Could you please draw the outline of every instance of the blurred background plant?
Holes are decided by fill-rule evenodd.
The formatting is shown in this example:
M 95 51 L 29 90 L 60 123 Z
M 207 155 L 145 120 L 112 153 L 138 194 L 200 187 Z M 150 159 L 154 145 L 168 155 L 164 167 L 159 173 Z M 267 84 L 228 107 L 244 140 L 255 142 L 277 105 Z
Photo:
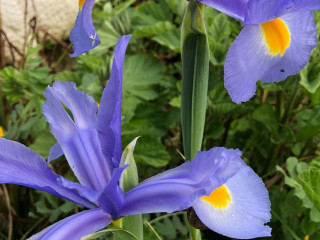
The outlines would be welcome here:
M 0 124 L 6 138 L 22 142 L 46 158 L 55 141 L 42 114 L 43 94 L 45 88 L 55 80 L 75 82 L 80 89 L 93 96 L 98 103 L 110 73 L 113 48 L 121 35 L 133 33 L 133 37 L 128 49 L 124 65 L 122 138 L 124 148 L 135 136 L 140 136 L 134 154 L 138 166 L 140 181 L 164 170 L 178 165 L 183 162 L 180 120 L 181 63 L 180 50 L 180 28 L 187 1 L 177 0 L 149 1 L 126 0 L 101 0 L 95 5 L 93 13 L 96 28 L 102 42 L 100 46 L 86 54 L 74 59 L 67 57 L 71 47 L 68 41 L 58 42 L 48 38 L 44 41 L 28 46 L 23 61 L 16 64 L 4 66 L 0 71 Z M 276 84 L 259 84 L 256 96 L 248 102 L 238 105 L 231 101 L 224 87 L 223 69 L 226 53 L 241 29 L 241 23 L 211 8 L 204 8 L 209 39 L 210 53 L 209 94 L 203 145 L 203 150 L 216 146 L 224 146 L 228 148 L 238 148 L 243 151 L 243 158 L 263 178 L 270 193 L 272 205 L 272 239 L 290 240 L 307 239 L 320 239 L 320 58 L 320 45 L 313 51 L 310 61 L 300 74 L 291 77 L 286 81 Z M 72 203 L 66 202 L 51 195 L 13 185 L 2 185 L 0 189 L 0 239 L 24 239 L 55 221 L 82 209 Z M 186 223 L 186 213 L 180 212 L 171 214 L 154 214 L 144 215 L 145 239 L 187 239 L 189 230 Z M 50 164 L 54 170 L 70 179 L 75 179 L 62 156 Z M 229 239 L 209 231 L 202 231 L 203 239 Z M 320 14 L 316 11 L 316 25 L 320 33 Z

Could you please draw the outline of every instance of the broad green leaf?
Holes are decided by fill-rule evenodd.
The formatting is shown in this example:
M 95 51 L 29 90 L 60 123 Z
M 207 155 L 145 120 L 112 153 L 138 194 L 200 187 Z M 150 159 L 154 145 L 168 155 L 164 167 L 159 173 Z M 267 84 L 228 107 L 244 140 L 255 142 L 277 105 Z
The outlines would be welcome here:
M 294 195 L 298 197 L 298 198 L 302 200 L 306 198 L 306 195 L 303 189 L 301 188 L 295 188 Z
M 169 103 L 171 106 L 179 108 L 181 107 L 181 96 L 177 96 L 179 97 L 174 97 Z
M 289 186 L 291 187 L 295 187 L 297 184 L 297 183 L 294 179 L 289 177 L 286 173 L 284 169 L 277 165 L 276 168 L 277 171 L 281 172 L 284 176 L 284 183 Z
M 313 203 L 316 208 L 320 211 L 320 171 L 318 170 L 312 170 L 312 169 L 303 172 L 299 174 L 299 178 L 301 182 L 303 188 L 309 198 Z
M 104 19 L 105 20 L 111 20 L 125 11 L 136 1 L 134 0 L 128 0 L 124 2 L 118 2 L 114 8 L 112 7 L 112 3 L 107 1 L 103 7 L 103 11 L 101 12 L 94 11 L 96 12 L 94 12 L 96 16 L 100 16 L 99 17 Z
M 155 88 L 155 84 L 159 84 L 163 76 L 162 70 L 163 72 L 164 63 L 157 59 L 147 55 L 131 55 L 126 58 L 124 63 L 123 84 L 123 95 L 127 94 L 132 95 L 140 99 L 147 100 L 151 100 L 156 98 L 159 94 Z
M 301 223 L 302 229 L 305 235 L 311 235 L 315 233 L 316 231 L 320 231 L 320 224 L 317 222 L 313 222 L 309 219 L 308 218 L 304 218 Z M 318 238 L 313 238 L 316 239 Z
M 77 65 L 84 67 L 86 70 L 92 73 L 94 73 L 98 75 L 106 71 L 106 62 L 105 60 L 101 58 L 97 58 L 96 56 L 90 55 L 82 55 L 77 58 Z
M 275 112 L 271 105 L 267 104 L 264 105 L 264 106 L 257 108 L 254 112 L 252 118 L 260 122 L 273 134 L 277 134 L 278 132 L 278 120 L 276 116 Z
M 180 17 L 182 18 L 187 5 L 187 1 L 175 0 L 165 0 L 166 2 L 169 6 L 172 11 Z
M 320 106 L 317 106 L 312 109 L 309 109 L 305 108 L 297 114 L 297 126 L 296 137 L 298 141 L 303 141 L 312 137 L 320 133 Z
M 136 27 L 138 27 L 148 25 L 153 25 L 161 21 L 171 21 L 173 16 L 172 17 L 172 13 L 169 10 L 168 5 L 163 1 L 157 3 L 153 1 L 148 1 L 140 4 L 133 14 L 132 21 L 132 25 Z
M 317 170 L 320 170 L 320 157 L 316 157 L 318 158 L 313 159 L 310 164 L 310 168 Z
M 215 114 L 220 115 L 225 115 L 233 112 L 238 106 L 238 105 L 231 102 L 216 102 L 212 104 L 209 106 L 213 109 Z
M 43 193 L 46 199 L 52 206 L 56 208 L 58 207 L 57 198 L 56 196 L 48 193 Z M 71 203 L 70 201 L 69 203 Z
M 284 234 L 280 234 L 281 238 L 278 239 L 290 239 L 301 240 L 303 235 L 302 236 L 300 221 L 297 215 L 302 209 L 300 201 L 294 195 L 294 191 L 288 191 L 282 188 L 275 188 L 270 191 L 271 209 L 272 217 L 271 221 L 275 223 L 273 226 L 282 226 L 278 229 Z M 275 229 L 275 227 L 272 228 Z
M 163 46 L 167 47 L 173 51 L 180 53 L 180 38 L 179 40 L 180 30 L 178 29 L 173 29 L 173 30 L 166 33 L 161 34 L 153 37 L 152 39 Z
M 320 212 L 314 205 L 313 207 L 310 211 L 310 220 L 313 222 L 318 222 L 319 224 L 320 220 Z
M 56 140 L 51 133 L 47 130 L 46 130 L 38 136 L 33 144 L 29 146 L 30 148 L 39 154 L 44 158 L 47 159 L 49 155 L 49 152 L 51 148 L 56 142 Z
M 125 58 L 124 68 L 123 73 L 123 92 L 122 113 L 125 117 L 123 121 L 128 123 L 134 115 L 135 110 L 138 105 L 143 102 L 156 99 L 160 95 L 157 87 L 160 83 L 164 76 L 163 72 L 164 64 L 163 62 L 153 57 L 146 55 L 132 55 Z
M 297 172 L 296 168 L 298 163 L 298 159 L 294 157 L 289 157 L 286 161 L 287 170 L 288 170 L 290 176 L 293 177 L 297 176 Z
M 214 16 L 212 26 L 208 31 L 208 35 L 212 37 L 217 41 L 218 41 L 226 37 L 229 37 L 231 33 L 231 28 L 230 30 L 228 16 L 222 13 L 217 14 L 219 15 Z
M 125 118 L 121 121 L 124 123 L 129 123 L 131 119 L 135 114 L 135 111 L 137 107 L 142 101 L 142 100 L 134 96 L 129 93 L 125 93 L 124 91 L 122 101 L 122 107 L 121 105 L 122 110 L 122 114 L 124 117 Z
M 150 223 L 151 224 L 155 226 L 156 231 L 166 239 L 181 239 L 185 239 L 189 233 L 187 223 L 188 225 L 188 221 L 186 216 L 186 212 L 176 212 L 171 214 L 161 215 L 151 220 Z M 178 217 L 178 215 L 182 215 L 182 217 Z M 180 237 L 181 234 L 183 238 Z
M 303 162 L 299 162 L 296 167 L 297 173 L 300 174 L 302 172 L 306 171 L 309 167 L 309 165 L 307 163 Z
M 35 204 L 37 211 L 38 212 L 42 214 L 48 214 L 52 212 L 52 210 L 48 208 L 45 204 L 45 201 L 42 199 L 37 202 Z
M 302 199 L 302 206 L 306 208 L 311 209 L 313 208 L 313 204 L 311 200 L 306 196 Z M 303 188 L 302 190 L 304 191 Z
M 104 22 L 104 24 L 101 29 L 98 29 L 97 32 L 101 40 L 102 38 L 103 40 L 100 46 L 99 45 L 100 51 L 102 48 L 105 52 L 106 51 L 111 47 L 115 46 L 117 42 L 117 41 L 121 36 L 121 35 L 110 22 Z
M 65 70 L 66 71 L 59 72 L 59 73 L 55 75 L 54 79 L 57 81 L 67 81 L 76 83 L 77 85 L 80 84 L 81 76 L 82 75 L 78 72 L 71 71 Z
M 134 31 L 132 39 L 137 39 L 139 38 L 160 35 L 171 31 L 176 28 L 175 27 L 170 21 L 163 21 L 161 22 L 157 22 L 156 24 L 149 26 L 149 25 L 138 28 Z
M 69 213 L 77 206 L 72 202 L 67 201 L 59 207 L 63 213 Z
M 58 208 L 54 210 L 50 213 L 49 217 L 50 215 L 49 220 L 49 222 L 52 223 L 56 222 L 58 218 L 61 214 L 62 213 L 60 209 L 61 208 Z
M 175 227 L 169 218 L 165 218 L 162 222 L 158 221 L 155 224 L 155 228 L 160 234 L 165 236 L 169 239 L 176 239 L 177 235 L 176 229 Z
M 142 136 L 139 140 L 139 144 L 135 147 L 135 160 L 140 163 L 142 163 L 153 166 L 154 167 L 161 167 L 167 165 L 170 159 L 170 156 L 163 145 L 158 141 L 158 139 L 149 135 L 144 135 L 146 136 Z
M 317 61 L 310 61 L 306 67 L 300 72 L 301 79 L 300 83 L 308 92 L 312 93 L 312 94 L 316 92 L 316 91 L 320 85 L 320 63 Z

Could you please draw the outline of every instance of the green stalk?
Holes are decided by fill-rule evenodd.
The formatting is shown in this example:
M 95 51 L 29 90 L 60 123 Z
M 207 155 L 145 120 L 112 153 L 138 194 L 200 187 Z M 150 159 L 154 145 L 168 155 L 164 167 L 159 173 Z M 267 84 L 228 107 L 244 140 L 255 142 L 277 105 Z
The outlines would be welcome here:
M 195 156 L 197 152 L 201 150 L 205 120 L 209 71 L 209 47 L 203 13 L 203 5 L 194 0 L 190 0 L 188 4 L 186 12 L 183 19 L 181 37 L 182 63 L 182 83 L 181 106 L 182 135 L 183 139 L 184 153 L 187 160 L 192 160 Z M 192 240 L 201 240 L 201 231 L 190 226 L 190 236 Z
M 183 138 L 184 153 L 187 160 L 192 160 L 195 156 L 196 152 L 201 149 L 204 128 L 207 96 L 208 87 L 209 65 L 209 48 L 206 30 L 203 15 L 203 5 L 194 0 L 190 0 L 183 20 L 181 38 L 182 60 L 182 84 L 181 107 L 182 134 Z

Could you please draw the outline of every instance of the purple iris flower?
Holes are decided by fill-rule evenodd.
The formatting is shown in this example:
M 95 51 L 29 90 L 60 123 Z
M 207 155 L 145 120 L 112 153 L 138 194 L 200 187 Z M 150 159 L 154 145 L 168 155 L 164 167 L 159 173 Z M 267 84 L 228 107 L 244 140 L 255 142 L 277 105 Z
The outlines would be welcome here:
M 157 175 L 144 181 L 124 194 L 119 184 L 122 172 L 128 167 L 121 155 L 121 108 L 122 68 L 125 52 L 130 36 L 124 36 L 118 41 L 114 54 L 114 59 L 110 79 L 103 93 L 99 109 L 93 98 L 75 88 L 75 84 L 68 82 L 55 82 L 52 87 L 48 87 L 44 95 L 47 99 L 43 106 L 43 112 L 57 141 L 50 153 L 49 160 L 64 154 L 79 183 L 70 181 L 54 173 L 42 157 L 20 143 L 0 138 L 0 183 L 16 184 L 34 188 L 53 194 L 78 204 L 88 209 L 64 219 L 48 227 L 29 239 L 63 239 L 78 240 L 107 226 L 112 221 L 124 216 L 157 212 L 171 212 L 178 211 L 193 207 L 199 217 L 210 229 L 227 236 L 245 239 L 263 236 L 270 236 L 271 229 L 264 224 L 270 221 L 270 203 L 267 191 L 261 179 L 240 158 L 241 152 L 237 150 L 230 150 L 223 148 L 213 148 L 208 151 L 198 152 L 194 160 Z M 67 112 L 64 107 L 69 108 L 72 118 Z M 131 146 L 135 145 L 135 139 Z
M 220 0 L 197 0 L 200 2 L 210 6 L 242 21 L 245 26 L 229 50 L 226 58 L 225 67 L 225 85 L 232 100 L 236 103 L 240 103 L 248 100 L 256 93 L 256 83 L 259 79 L 264 83 L 269 83 L 278 82 L 284 80 L 289 76 L 298 73 L 307 63 L 310 57 L 310 53 L 317 43 L 316 27 L 314 21 L 314 14 L 311 10 L 320 10 L 320 0 L 230 0 L 226 1 Z
M 79 11 L 76 20 L 74 28 L 70 31 L 70 40 L 73 45 L 74 54 L 70 54 L 70 57 L 75 57 L 84 53 L 94 48 L 100 44 L 100 40 L 97 34 L 92 21 L 92 10 L 95 0 L 79 0 Z

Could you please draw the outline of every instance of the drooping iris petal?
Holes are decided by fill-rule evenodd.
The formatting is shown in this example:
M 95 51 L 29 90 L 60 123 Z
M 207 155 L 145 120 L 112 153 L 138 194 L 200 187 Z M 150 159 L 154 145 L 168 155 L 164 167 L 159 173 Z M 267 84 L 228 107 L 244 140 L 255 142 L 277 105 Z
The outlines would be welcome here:
M 247 24 L 258 24 L 270 21 L 282 16 L 282 15 L 286 13 L 293 7 L 294 7 L 294 0 L 249 0 L 247 6 L 245 13 L 245 18 L 244 23 Z
M 245 13 L 246 5 L 249 0 L 227 0 L 229 1 L 223 0 L 197 0 L 202 3 L 218 10 L 230 16 L 240 20 L 243 21 L 244 21 L 244 17 Z
M 317 38 L 316 27 L 314 21 L 314 13 L 311 11 L 305 11 L 303 12 L 293 12 L 282 16 L 281 18 L 285 23 L 290 31 L 290 46 L 286 50 L 279 62 L 277 62 L 270 68 L 265 73 L 261 78 L 262 82 L 277 82 L 285 79 L 289 76 L 297 73 L 302 70 L 309 60 L 311 51 L 317 44 Z
M 21 185 L 41 190 L 53 194 L 89 208 L 95 207 L 96 206 L 86 199 L 82 197 L 75 191 L 64 187 L 60 184 L 59 179 L 63 179 L 62 177 L 55 174 L 48 166 L 44 159 L 39 155 L 23 145 L 17 142 L 0 138 L 0 183 L 4 183 Z
M 198 216 L 205 225 L 212 230 L 228 237 L 242 239 L 249 239 L 259 237 L 271 236 L 271 229 L 264 225 L 271 220 L 270 209 L 270 203 L 267 189 L 259 176 L 248 166 L 243 166 L 237 174 L 227 180 L 225 184 L 214 190 L 210 195 L 200 198 L 193 206 Z
M 101 190 L 106 186 L 110 179 L 110 168 L 102 153 L 96 128 L 96 116 L 97 106 L 93 98 L 76 89 L 75 84 L 68 82 L 55 82 L 52 87 L 48 87 L 44 95 L 47 100 L 43 105 L 43 112 L 47 121 L 50 125 L 51 131 L 58 141 L 67 159 L 70 166 L 81 184 L 90 187 L 95 190 Z M 61 102 L 70 109 L 74 119 L 74 122 L 62 106 Z
M 297 11 L 314 10 L 320 10 L 320 1 L 316 0 L 296 0 L 295 3 L 295 7 L 294 5 L 293 11 Z
M 94 48 L 100 44 L 100 40 L 93 25 L 92 20 L 92 10 L 95 0 L 79 0 L 79 12 L 75 24 L 74 28 L 70 31 L 70 40 L 73 45 L 74 54 L 70 54 L 70 57 L 75 57 L 84 53 Z
M 29 240 L 56 240 L 60 239 L 77 240 L 82 239 L 82 237 L 86 236 L 99 230 L 109 225 L 112 220 L 109 214 L 103 212 L 102 209 L 94 209 L 80 212 L 62 220 L 46 228 L 40 232 L 32 236 Z
M 98 112 L 97 119 L 97 126 L 98 134 L 102 149 L 104 155 L 106 159 L 113 162 L 114 167 L 118 168 L 121 157 L 121 108 L 122 86 L 122 68 L 126 49 L 129 41 L 132 35 L 125 35 L 118 40 L 114 53 L 114 57 L 112 69 L 110 78 L 108 83 L 105 89 L 104 89 Z
M 311 50 L 316 46 L 316 30 L 314 25 L 313 12 L 297 12 L 285 14 L 280 18 L 258 25 L 249 25 L 245 26 L 229 50 L 225 65 L 225 85 L 232 100 L 237 103 L 249 100 L 255 94 L 256 88 L 256 81 L 261 80 L 264 82 L 276 82 L 284 80 L 288 76 L 297 73 L 303 68 L 309 59 Z
M 228 150 L 224 148 L 214 148 L 206 152 L 198 152 L 195 158 L 192 162 L 187 162 L 177 167 L 146 180 L 125 194 L 125 199 L 124 206 L 122 210 L 122 215 L 130 215 L 155 212 L 170 212 L 182 210 L 189 207 L 200 197 L 204 195 L 208 195 L 212 190 L 221 185 L 229 178 L 234 175 L 243 164 L 244 164 L 239 155 L 240 151 L 236 150 Z
M 255 94 L 256 88 L 256 83 L 273 64 L 275 62 L 279 61 L 281 57 L 279 55 L 275 56 L 268 56 L 269 49 L 265 42 L 262 28 L 258 25 L 247 25 L 240 33 L 229 50 L 227 54 L 224 70 L 225 86 L 233 102 L 240 103 L 248 100 Z

